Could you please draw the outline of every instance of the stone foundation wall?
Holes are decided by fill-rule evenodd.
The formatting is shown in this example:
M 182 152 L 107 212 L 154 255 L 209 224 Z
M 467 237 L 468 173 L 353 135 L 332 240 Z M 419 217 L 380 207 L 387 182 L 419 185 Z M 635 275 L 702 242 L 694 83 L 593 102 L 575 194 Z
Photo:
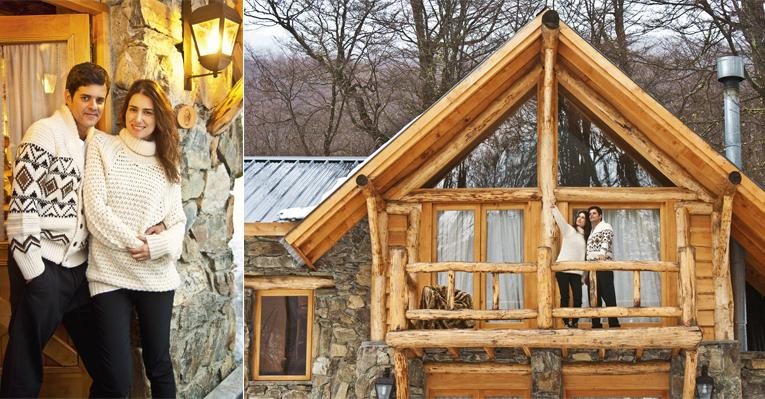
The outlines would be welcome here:
M 765 352 L 747 352 L 741 354 L 741 374 L 742 398 L 765 398 Z
M 233 198 L 230 194 L 234 179 L 242 175 L 242 116 L 220 135 L 213 138 L 205 129 L 213 106 L 223 100 L 230 87 L 230 68 L 217 77 L 192 79 L 193 91 L 183 90 L 183 60 L 174 45 L 181 41 L 180 0 L 112 0 L 106 2 L 110 7 L 110 26 L 112 66 L 111 74 L 113 83 L 111 94 L 113 108 L 114 134 L 119 128 L 118 114 L 127 89 L 134 80 L 145 78 L 156 80 L 167 93 L 173 106 L 184 104 L 192 105 L 198 112 L 197 124 L 190 129 L 180 129 L 182 152 L 182 196 L 187 219 L 187 230 L 182 257 L 177 266 L 182 280 L 181 286 L 176 290 L 171 328 L 171 351 L 179 397 L 199 398 L 204 396 L 235 368 L 234 353 L 236 323 L 232 301 L 236 291 L 233 276 L 234 265 L 231 251 L 227 245 L 233 234 Z M 146 396 L 148 391 L 144 381 L 134 377 L 134 390 L 130 397 Z M 139 355 L 135 357 L 134 370 L 143 370 Z M 207 2 L 194 0 L 191 6 L 198 7 Z M 194 73 L 201 73 L 201 67 L 195 66 Z

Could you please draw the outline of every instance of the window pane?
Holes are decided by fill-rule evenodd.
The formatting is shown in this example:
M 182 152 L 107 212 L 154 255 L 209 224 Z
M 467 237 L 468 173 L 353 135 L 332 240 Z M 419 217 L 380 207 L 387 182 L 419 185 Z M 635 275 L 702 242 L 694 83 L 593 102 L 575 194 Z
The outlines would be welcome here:
M 451 261 L 474 262 L 474 212 L 467 210 L 449 210 L 447 211 L 438 211 L 437 216 L 438 220 L 437 233 L 437 261 Z M 473 295 L 473 273 L 457 272 L 455 276 L 455 288 Z M 442 272 L 437 274 L 437 284 L 446 286 L 448 282 L 448 273 Z
M 259 375 L 265 376 L 272 375 L 306 375 L 307 330 L 308 316 L 308 296 L 261 296 L 260 340 L 259 365 Z
M 505 263 L 514 263 L 523 261 L 523 212 L 519 210 L 489 210 L 487 214 L 487 244 L 487 262 Z M 499 301 L 499 309 L 520 309 L 524 307 L 523 300 L 523 275 L 518 274 L 500 273 L 499 278 L 499 286 L 500 290 Z M 494 274 L 488 272 L 486 282 L 486 309 L 492 309 L 493 293 L 493 282 Z
M 661 234 L 660 221 L 660 211 L 656 209 L 604 209 L 603 220 L 607 222 L 614 228 L 614 260 L 660 260 L 660 238 Z M 654 307 L 661 306 L 661 284 L 659 272 L 640 272 L 641 307 Z M 614 276 L 614 286 L 616 294 L 617 306 L 633 307 L 633 271 L 615 271 Z M 631 318 L 619 318 L 623 322 L 659 322 L 661 318 L 652 318 L 635 317 Z M 588 306 L 587 286 L 583 286 L 583 306 Z

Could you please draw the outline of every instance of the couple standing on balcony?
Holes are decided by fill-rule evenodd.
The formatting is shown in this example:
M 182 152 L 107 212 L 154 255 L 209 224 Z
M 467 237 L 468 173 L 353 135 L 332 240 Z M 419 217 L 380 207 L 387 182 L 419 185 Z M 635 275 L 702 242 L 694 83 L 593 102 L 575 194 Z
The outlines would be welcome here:
M 578 211 L 573 225 L 566 223 L 565 218 L 554 204 L 551 211 L 561 232 L 561 249 L 556 262 L 575 261 L 600 261 L 613 259 L 613 243 L 614 233 L 611 225 L 603 220 L 603 210 L 597 206 L 592 206 L 586 211 Z M 574 307 L 582 307 L 582 284 L 588 284 L 588 276 L 580 270 L 567 270 L 556 273 L 556 279 L 558 283 L 561 296 L 561 307 L 567 306 L 569 302 L 569 286 L 573 294 Z M 596 271 L 597 283 L 597 305 L 616 306 L 613 270 Z M 566 328 L 576 328 L 578 324 L 578 318 L 563 318 L 564 324 Z M 621 326 L 617 317 L 608 317 L 609 327 L 614 328 Z M 592 318 L 592 328 L 602 328 L 600 318 Z

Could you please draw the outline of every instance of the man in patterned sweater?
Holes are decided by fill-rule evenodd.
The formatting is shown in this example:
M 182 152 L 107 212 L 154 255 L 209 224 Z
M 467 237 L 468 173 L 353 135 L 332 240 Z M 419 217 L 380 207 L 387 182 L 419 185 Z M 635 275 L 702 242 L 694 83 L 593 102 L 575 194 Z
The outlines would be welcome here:
M 110 85 L 108 73 L 101 67 L 91 62 L 75 65 L 67 76 L 64 105 L 51 116 L 36 122 L 30 126 L 17 149 L 7 227 L 9 239 L 9 271 L 12 313 L 0 387 L 0 397 L 38 397 L 43 378 L 42 351 L 59 324 L 63 322 L 91 376 L 95 369 L 95 332 L 90 320 L 89 295 L 85 272 L 88 257 L 87 244 L 88 233 L 84 217 L 80 187 L 83 178 L 86 138 L 91 135 L 102 114 Z
M 603 213 L 601 208 L 597 206 L 593 206 L 588 209 L 588 215 L 592 228 L 589 236 L 587 240 L 586 253 L 586 261 L 594 261 L 613 260 L 613 242 L 614 234 L 612 226 L 604 221 L 602 215 Z M 613 271 L 607 270 L 596 272 L 597 284 L 597 292 L 598 302 L 597 306 L 602 306 L 603 302 L 607 306 L 616 306 L 616 299 L 614 285 L 614 276 Z M 621 327 L 617 317 L 609 317 L 608 320 L 610 328 Z M 602 328 L 601 322 L 600 318 L 592 318 L 592 328 Z

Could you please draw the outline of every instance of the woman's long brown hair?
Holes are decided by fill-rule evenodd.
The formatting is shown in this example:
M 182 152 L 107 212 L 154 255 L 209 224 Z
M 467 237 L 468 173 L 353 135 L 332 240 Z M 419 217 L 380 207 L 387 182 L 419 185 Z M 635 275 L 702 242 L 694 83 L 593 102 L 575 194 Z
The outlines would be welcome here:
M 175 123 L 175 112 L 165 93 L 159 85 L 152 80 L 142 79 L 134 82 L 129 89 L 125 97 L 122 107 L 120 120 L 124 125 L 129 102 L 133 95 L 140 93 L 150 98 L 153 104 L 156 124 L 152 137 L 156 144 L 156 155 L 164 170 L 167 179 L 172 183 L 180 183 L 180 138 Z

